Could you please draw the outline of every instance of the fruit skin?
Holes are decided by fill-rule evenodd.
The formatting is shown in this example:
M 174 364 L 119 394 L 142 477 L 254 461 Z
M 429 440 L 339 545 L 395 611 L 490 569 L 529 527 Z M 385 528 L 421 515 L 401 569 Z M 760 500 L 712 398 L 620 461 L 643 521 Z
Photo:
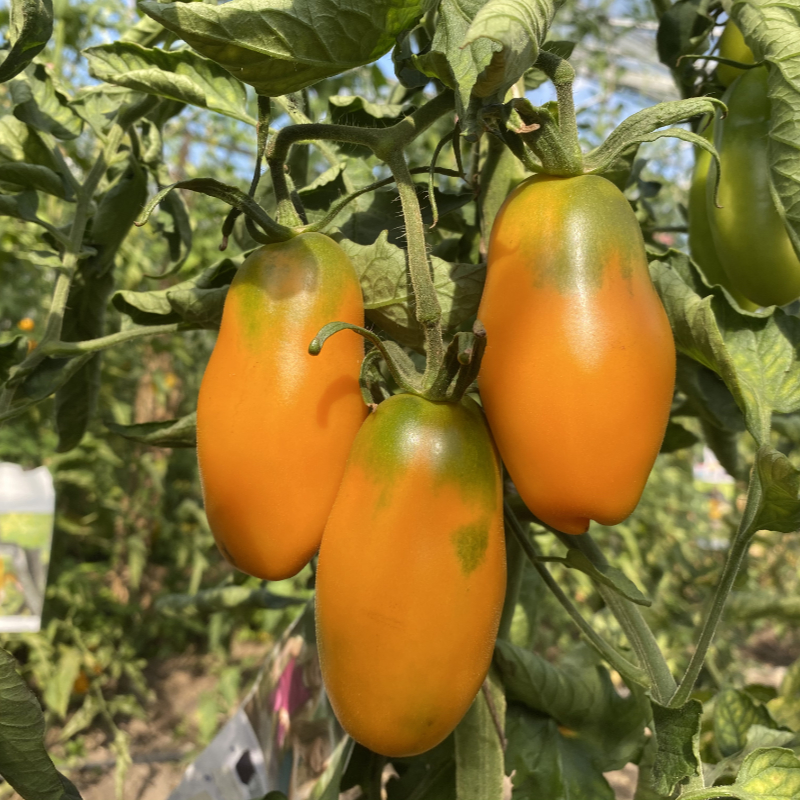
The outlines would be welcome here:
M 800 297 L 800 261 L 793 248 L 784 224 L 774 204 L 770 189 L 768 146 L 770 123 L 770 106 L 767 94 L 767 69 L 761 67 L 749 70 L 734 82 L 723 98 L 728 107 L 727 118 L 716 121 L 715 146 L 720 156 L 721 174 L 718 197 L 720 208 L 713 206 L 713 179 L 717 167 L 711 164 L 707 188 L 707 206 L 711 231 L 720 261 L 733 287 L 754 303 L 763 306 L 784 305 Z
M 468 397 L 459 404 L 431 402 L 408 393 L 384 400 L 368 418 L 356 437 L 337 498 L 322 538 L 316 583 L 317 640 L 324 683 L 338 720 L 352 737 L 377 753 L 397 757 L 422 753 L 446 738 L 467 711 L 488 672 L 503 604 L 506 579 L 501 476 L 498 457 L 480 408 Z
M 755 63 L 754 55 L 746 43 L 740 30 L 730 18 L 724 28 L 719 44 L 719 56 L 747 64 Z M 728 87 L 747 70 L 742 69 L 719 63 L 716 70 L 717 77 L 724 87 Z
M 349 330 L 332 337 L 318 357 L 307 354 L 309 343 L 323 325 L 335 319 L 361 325 L 365 322 L 359 279 L 348 257 L 334 241 L 318 233 L 304 233 L 288 241 L 261 247 L 248 257 L 237 272 L 227 295 L 218 339 L 202 380 L 197 411 L 198 457 L 207 517 L 220 550 L 238 569 L 263 579 L 280 580 L 298 573 L 316 551 L 342 475 L 350 446 L 366 414 L 358 383 L 363 347 L 361 338 Z
M 688 234 L 691 256 L 710 285 L 721 285 L 732 295 L 740 307 L 747 310 L 755 310 L 758 306 L 750 301 L 734 288 L 718 257 L 711 232 L 707 202 L 707 178 L 712 157 L 707 151 L 695 148 L 695 165 L 689 192 L 688 215 Z M 700 135 L 713 143 L 714 121 Z
M 509 195 L 495 222 L 489 243 L 487 277 L 478 315 L 488 334 L 479 380 L 482 402 L 500 453 L 522 499 L 540 520 L 568 534 L 585 533 L 591 519 L 609 526 L 624 520 L 635 508 L 663 440 L 674 390 L 675 350 L 668 319 L 650 280 L 641 231 L 627 200 L 607 179 L 587 175 L 567 178 L 535 175 Z

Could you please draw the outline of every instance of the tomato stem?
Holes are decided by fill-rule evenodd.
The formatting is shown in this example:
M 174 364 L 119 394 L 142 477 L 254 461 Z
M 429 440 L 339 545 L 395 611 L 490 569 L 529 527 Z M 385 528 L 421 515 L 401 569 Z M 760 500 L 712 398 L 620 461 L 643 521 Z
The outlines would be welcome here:
M 564 148 L 570 160 L 570 166 L 575 170 L 575 174 L 579 174 L 582 170 L 582 153 L 579 142 L 577 122 L 572 88 L 575 77 L 575 71 L 567 60 L 546 51 L 541 51 L 536 64 L 548 75 L 556 89 L 558 105 L 558 122 Z
M 763 489 L 754 469 L 748 490 L 746 506 L 738 528 L 733 538 L 719 582 L 716 587 L 710 611 L 704 620 L 692 658 L 680 683 L 669 701 L 669 707 L 681 707 L 690 697 L 703 666 L 708 651 L 723 613 L 726 602 L 748 549 L 753 536 L 756 532 L 755 519 L 763 498 Z

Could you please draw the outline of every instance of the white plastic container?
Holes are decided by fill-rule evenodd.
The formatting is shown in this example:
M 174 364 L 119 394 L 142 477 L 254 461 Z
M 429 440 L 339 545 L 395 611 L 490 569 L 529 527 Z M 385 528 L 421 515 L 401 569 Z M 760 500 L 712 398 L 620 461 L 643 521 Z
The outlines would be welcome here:
M 39 631 L 51 548 L 54 518 L 55 496 L 52 477 L 46 466 L 27 471 L 15 463 L 0 462 L 0 632 L 26 632 Z

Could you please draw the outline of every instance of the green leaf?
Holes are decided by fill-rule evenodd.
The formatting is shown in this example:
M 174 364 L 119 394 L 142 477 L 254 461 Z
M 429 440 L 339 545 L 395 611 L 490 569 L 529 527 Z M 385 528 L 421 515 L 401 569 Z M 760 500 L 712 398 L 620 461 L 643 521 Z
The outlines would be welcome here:
M 800 660 L 794 662 L 787 672 L 782 682 L 778 696 L 768 702 L 767 707 L 771 715 L 778 723 L 787 727 L 796 733 L 800 733 Z
M 399 775 L 399 779 L 390 779 L 386 787 L 388 800 L 456 800 L 455 773 L 454 735 L 450 735 L 440 745 L 418 756 L 411 758 L 392 759 L 392 764 Z
M 651 701 L 653 716 L 653 726 L 657 749 L 652 771 L 654 786 L 657 792 L 664 795 L 670 795 L 675 787 L 686 778 L 697 775 L 700 763 L 695 750 L 696 740 L 699 736 L 701 719 L 703 711 L 702 705 L 696 700 L 690 700 L 679 708 L 668 708 Z
M 9 341 L 0 343 L 0 384 L 3 384 L 8 379 L 11 368 L 23 360 L 27 350 L 27 338 L 21 335 L 16 335 Z
M 88 361 L 57 389 L 55 399 L 55 415 L 56 427 L 59 437 L 57 452 L 67 452 L 79 444 L 95 411 L 100 388 L 100 370 L 101 364 L 99 353 Z M 99 337 L 104 334 L 106 308 L 110 294 L 113 289 L 113 277 L 109 271 L 97 277 L 91 270 L 87 271 L 88 258 L 79 268 L 70 288 L 61 336 L 63 341 L 81 341 Z
M 721 779 L 728 778 L 731 783 L 738 773 L 745 758 L 757 749 L 767 747 L 795 747 L 800 746 L 800 737 L 794 733 L 757 724 L 753 724 L 746 732 L 743 749 L 713 765 L 706 765 L 704 776 L 707 785 L 713 785 Z
M 80 135 L 83 127 L 83 121 L 69 105 L 69 98 L 57 88 L 52 76 L 44 65 L 38 64 L 22 76 L 11 82 L 10 89 L 15 106 L 14 115 L 19 119 L 42 133 L 50 134 L 61 140 L 71 140 Z
M 253 86 L 261 95 L 274 96 L 292 93 L 322 79 L 371 62 L 388 52 L 401 32 L 414 26 L 428 4 L 418 0 L 373 0 L 366 6 L 362 0 L 310 0 L 301 4 L 284 0 L 235 0 L 219 5 L 180 2 L 162 3 L 146 0 L 138 5 L 145 13 L 182 38 L 201 54 L 216 61 L 241 80 Z
M 56 770 L 44 747 L 44 721 L 41 709 L 36 699 L 17 672 L 15 659 L 0 647 L 0 704 L 4 712 L 0 716 L 0 763 L 3 777 L 24 800 L 69 800 L 81 797 L 74 786 Z
M 308 796 L 309 800 L 338 800 L 340 793 L 339 789 L 343 771 L 354 745 L 354 740 L 345 735 L 336 747 L 330 757 L 325 770 L 313 786 Z
M 760 484 L 761 493 L 755 515 L 749 527 L 751 533 L 761 530 L 771 530 L 789 533 L 800 529 L 800 500 L 798 496 L 800 489 L 800 473 L 785 455 L 765 445 L 759 449 L 756 455 L 754 477 Z
M 652 601 L 644 595 L 638 587 L 620 570 L 610 565 L 597 566 L 591 562 L 587 556 L 578 549 L 570 547 L 567 552 L 565 565 L 585 573 L 595 581 L 604 584 L 625 598 L 639 605 L 647 607 L 652 606 Z
M 20 120 L 10 115 L 0 117 L 0 163 L 18 164 L 22 162 L 45 167 L 56 173 L 60 172 L 59 164 L 49 147 L 39 133 Z
M 690 447 L 697 443 L 699 440 L 697 436 L 680 424 L 670 419 L 668 423 L 664 438 L 660 450 L 661 453 L 669 453 Z
M 798 55 L 798 31 L 800 27 L 800 7 L 790 2 L 779 3 L 768 0 L 734 0 L 729 11 L 757 60 L 766 60 L 769 66 L 768 89 L 771 113 L 769 141 L 770 180 L 773 200 L 786 225 L 795 250 L 800 256 L 800 59 Z
M 10 23 L 7 38 L 11 46 L 0 67 L 0 83 L 8 81 L 24 70 L 37 54 L 43 50 L 53 32 L 53 13 L 52 0 L 11 0 Z
M 422 330 L 414 317 L 412 293 L 407 268 L 405 251 L 389 242 L 387 232 L 383 231 L 374 244 L 364 246 L 346 239 L 339 242 L 353 262 L 361 282 L 367 318 L 388 333 L 401 344 L 420 349 L 424 340 Z M 442 322 L 447 331 L 456 332 L 473 319 L 479 303 L 485 274 L 485 266 L 468 264 L 450 264 L 432 255 L 433 281 L 442 310 Z
M 227 257 L 195 277 L 165 289 L 147 292 L 119 291 L 113 295 L 112 302 L 117 310 L 127 315 L 138 325 L 159 325 L 177 322 L 188 322 L 201 328 L 215 329 L 219 327 L 228 287 L 236 272 L 238 264 Z
M 768 443 L 772 411 L 790 413 L 800 408 L 800 370 L 795 343 L 800 339 L 800 319 L 777 309 L 758 316 L 733 309 L 720 288 L 709 289 L 700 279 L 694 267 L 685 255 L 676 251 L 669 251 L 662 255 L 653 257 L 650 264 L 652 278 L 669 317 L 678 350 L 719 374 L 744 414 L 747 428 L 759 444 Z
M 744 691 L 729 688 L 722 691 L 715 698 L 713 722 L 716 745 L 724 758 L 741 750 L 745 745 L 748 731 L 752 725 L 760 725 L 766 727 L 775 727 L 767 708 L 757 703 Z
M 34 191 L 27 191 L 14 196 L 0 195 L 0 216 L 8 216 L 28 221 L 34 221 L 37 217 L 36 213 L 38 208 L 38 194 Z
M 412 56 L 411 63 L 423 74 L 440 80 L 456 92 L 458 115 L 463 117 L 469 104 L 471 94 L 480 76 L 492 61 L 494 54 L 501 51 L 502 45 L 488 38 L 482 37 L 465 46 L 465 40 L 473 20 L 487 0 L 440 0 L 435 34 L 429 51 L 419 56 Z
M 154 95 L 218 112 L 253 126 L 257 123 L 247 112 L 247 97 L 244 85 L 218 64 L 187 49 L 168 51 L 146 48 L 134 43 L 118 41 L 110 44 L 91 47 L 84 51 L 88 60 L 91 74 L 98 79 L 136 91 Z
M 524 703 L 529 708 L 553 718 L 558 724 L 569 731 L 569 738 L 579 740 L 587 750 L 587 756 L 599 771 L 619 769 L 638 755 L 644 742 L 644 728 L 650 716 L 646 701 L 637 692 L 623 698 L 615 690 L 606 669 L 598 664 L 555 666 L 539 656 L 500 638 L 495 645 L 495 662 L 505 687 L 508 700 Z
M 532 711 L 517 703 L 509 702 L 506 719 L 506 732 L 508 743 L 505 755 L 505 772 L 512 775 L 512 800 L 578 800 L 614 800 L 615 795 L 602 773 L 592 761 L 591 754 L 580 739 L 569 735 L 563 735 L 556 720 Z
M 540 44 L 544 41 L 556 10 L 564 0 L 488 0 L 474 17 L 466 33 L 464 43 L 471 44 L 486 39 L 500 46 L 500 51 L 493 54 L 491 63 L 484 76 L 472 90 L 477 96 L 486 97 L 497 95 L 501 101 L 510 87 L 534 64 L 538 57 Z
M 677 59 L 686 54 L 704 52 L 706 39 L 715 22 L 706 14 L 700 12 L 709 5 L 703 0 L 679 0 L 670 6 L 660 19 L 656 40 L 659 58 L 661 62 L 671 69 L 677 68 Z
M 740 800 L 795 800 L 800 794 L 800 759 L 789 749 L 769 747 L 756 750 L 745 759 L 735 782 L 730 788 Z
M 70 104 L 77 114 L 88 123 L 101 140 L 104 140 L 120 111 L 124 108 L 140 102 L 146 94 L 131 91 L 122 87 L 108 84 L 81 89 Z
M 56 713 L 62 721 L 65 718 L 74 683 L 79 674 L 81 666 L 81 656 L 76 647 L 63 647 L 60 652 L 60 656 L 58 660 L 55 673 L 46 683 L 43 698 L 46 707 Z
M 161 421 L 126 425 L 119 424 L 108 421 L 104 423 L 111 432 L 133 441 L 153 446 L 169 448 L 177 448 L 181 447 L 192 448 L 196 447 L 196 412 L 180 418 Z
M 470 708 L 455 730 L 456 784 L 457 800 L 501 800 L 503 793 L 504 763 L 504 743 L 498 730 L 504 730 L 506 701 L 502 686 L 498 679 L 490 672 L 483 689 L 479 691 Z M 492 708 L 490 708 L 487 693 L 491 699 Z
M 65 183 L 59 175 L 47 167 L 34 164 L 29 164 L 21 163 L 0 163 L 0 183 L 6 191 L 15 192 L 20 192 L 28 190 L 39 191 L 64 199 L 73 200 L 74 196 L 69 185 Z

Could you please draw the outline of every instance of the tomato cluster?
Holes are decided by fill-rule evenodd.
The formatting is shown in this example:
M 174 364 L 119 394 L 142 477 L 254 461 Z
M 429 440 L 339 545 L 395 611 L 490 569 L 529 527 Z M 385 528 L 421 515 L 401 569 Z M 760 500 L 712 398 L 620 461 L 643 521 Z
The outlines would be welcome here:
M 246 260 L 229 290 L 217 344 L 203 379 L 198 406 L 198 453 L 208 520 L 223 554 L 241 570 L 269 580 L 295 575 L 319 548 L 316 587 L 317 639 L 323 676 L 332 706 L 347 732 L 374 751 L 391 756 L 410 756 L 433 747 L 450 733 L 470 706 L 489 668 L 505 594 L 506 577 L 501 456 L 525 504 L 545 523 L 567 533 L 582 534 L 592 518 L 606 525 L 622 521 L 636 505 L 663 438 L 673 393 L 675 352 L 668 320 L 650 281 L 641 232 L 628 202 L 616 187 L 597 175 L 560 178 L 535 176 L 509 195 L 495 222 L 488 253 L 488 276 L 479 313 L 489 338 L 478 381 L 484 409 L 468 396 L 458 401 L 436 401 L 411 393 L 394 394 L 367 416 L 358 387 L 362 348 L 354 332 L 339 335 L 315 358 L 306 353 L 310 341 L 329 320 L 363 323 L 363 306 L 355 270 L 338 244 L 319 234 L 301 234 L 287 242 L 261 247 Z

